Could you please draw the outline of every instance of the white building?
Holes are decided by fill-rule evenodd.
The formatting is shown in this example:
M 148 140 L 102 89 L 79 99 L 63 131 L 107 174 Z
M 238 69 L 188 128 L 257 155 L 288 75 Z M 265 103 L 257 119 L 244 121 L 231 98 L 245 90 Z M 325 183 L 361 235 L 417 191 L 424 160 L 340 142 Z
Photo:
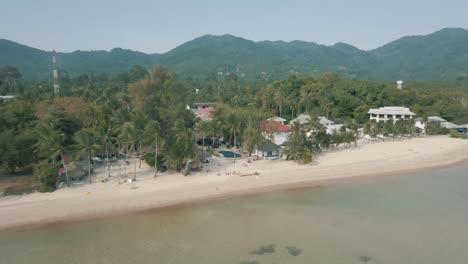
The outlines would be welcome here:
M 383 121 L 393 120 L 394 123 L 398 120 L 403 119 L 412 119 L 416 114 L 412 112 L 411 112 L 409 108 L 401 107 L 381 107 L 377 109 L 369 109 L 368 113 L 370 116 L 370 120 Z
M 268 120 L 263 122 L 262 121 L 262 126 L 263 136 L 278 145 L 282 144 L 286 141 L 290 131 L 290 127 L 281 123 L 273 121 Z

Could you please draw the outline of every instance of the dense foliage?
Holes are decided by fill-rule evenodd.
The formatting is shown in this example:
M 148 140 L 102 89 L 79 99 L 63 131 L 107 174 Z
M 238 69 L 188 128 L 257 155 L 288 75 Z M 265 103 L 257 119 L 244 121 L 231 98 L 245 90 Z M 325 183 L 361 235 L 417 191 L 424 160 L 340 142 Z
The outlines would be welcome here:
M 221 76 L 212 75 L 203 80 L 177 78 L 175 74 L 160 66 L 147 71 L 142 67 L 136 66 L 112 79 L 105 75 L 82 75 L 75 78 L 61 75 L 61 91 L 59 96 L 53 96 L 52 82 L 38 81 L 24 81 L 16 67 L 0 68 L 0 94 L 12 94 L 16 96 L 13 100 L 0 103 L 0 168 L 9 175 L 34 169 L 34 174 L 45 190 L 55 189 L 57 178 L 57 166 L 63 166 L 66 159 L 80 159 L 89 164 L 95 155 L 108 157 L 119 152 L 125 153 L 127 157 L 140 158 L 139 164 L 135 163 L 134 179 L 142 157 L 146 156 L 153 167 L 156 162 L 158 168 L 164 166 L 171 170 L 185 171 L 189 163 L 199 160 L 201 153 L 195 142 L 208 146 L 215 146 L 220 138 L 230 146 L 241 146 L 250 153 L 263 142 L 261 122 L 276 114 L 290 120 L 302 113 L 307 113 L 314 117 L 326 116 L 338 123 L 344 123 L 347 127 L 328 135 L 318 123 L 310 122 L 302 126 L 293 124 L 286 153 L 290 159 L 309 163 L 316 153 L 342 145 L 348 147 L 357 137 L 357 128 L 362 127 L 372 135 L 396 136 L 417 134 L 409 123 L 399 122 L 394 125 L 369 123 L 367 112 L 370 107 L 391 106 L 408 106 L 421 117 L 438 115 L 452 122 L 463 124 L 468 123 L 468 111 L 467 80 L 459 78 L 453 81 L 439 82 L 439 86 L 422 82 L 411 82 L 401 91 L 391 84 L 345 79 L 333 73 L 324 73 L 318 77 L 289 75 L 287 79 L 270 82 L 246 80 L 235 75 Z M 195 102 L 214 101 L 218 103 L 213 120 L 201 123 L 187 108 Z M 429 133 L 437 134 L 447 132 L 435 127 L 429 127 Z

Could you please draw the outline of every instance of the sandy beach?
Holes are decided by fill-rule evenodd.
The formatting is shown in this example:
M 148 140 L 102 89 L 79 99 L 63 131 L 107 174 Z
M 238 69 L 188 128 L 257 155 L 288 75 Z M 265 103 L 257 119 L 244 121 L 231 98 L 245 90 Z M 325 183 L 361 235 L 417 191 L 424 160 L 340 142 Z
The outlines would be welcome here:
M 392 175 L 445 166 L 468 161 L 468 140 L 455 139 L 444 136 L 437 136 L 373 143 L 364 143 L 352 148 L 323 154 L 315 157 L 313 163 L 304 165 L 282 160 L 265 160 L 248 163 L 246 159 L 238 159 L 235 164 L 231 159 L 214 158 L 212 164 L 207 166 L 204 170 L 185 177 L 179 174 L 163 173 L 157 179 L 153 178 L 153 171 L 143 161 L 141 169 L 137 169 L 137 182 L 118 184 L 120 176 L 133 173 L 133 164 L 112 170 L 113 178 L 106 182 L 100 182 L 108 175 L 103 168 L 96 171 L 96 175 L 92 184 L 85 183 L 67 188 L 63 188 L 51 193 L 36 193 L 20 196 L 9 196 L 0 198 L 0 230 L 18 229 L 91 218 L 106 217 L 110 215 L 124 214 L 161 207 L 191 203 L 199 201 L 288 188 L 319 185 L 329 181 L 367 176 Z M 259 175 L 247 176 L 239 176 L 255 174 Z

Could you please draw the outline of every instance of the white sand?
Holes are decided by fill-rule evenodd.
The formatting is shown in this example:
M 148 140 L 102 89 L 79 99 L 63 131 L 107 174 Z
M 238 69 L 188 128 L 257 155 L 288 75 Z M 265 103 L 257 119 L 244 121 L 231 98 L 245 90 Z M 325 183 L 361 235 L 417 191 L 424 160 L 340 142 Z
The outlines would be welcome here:
M 214 158 L 213 163 L 204 169 L 210 172 L 196 173 L 187 177 L 177 174 L 162 174 L 157 179 L 153 179 L 153 171 L 142 162 L 142 168 L 137 170 L 137 183 L 117 184 L 117 177 L 106 183 L 99 182 L 107 174 L 102 169 L 98 171 L 93 184 L 84 183 L 83 185 L 60 189 L 52 193 L 35 193 L 22 196 L 9 196 L 0 199 L 0 230 L 40 225 L 124 213 L 151 208 L 180 204 L 207 199 L 301 186 L 309 186 L 322 183 L 327 180 L 362 176 L 405 173 L 405 172 L 444 166 L 468 160 L 468 140 L 455 139 L 443 136 L 407 139 L 402 141 L 361 144 L 356 148 L 327 153 L 316 158 L 312 164 L 302 165 L 289 161 L 279 160 L 256 161 L 248 164 L 245 158 L 234 163 L 230 160 L 222 158 Z M 112 171 L 114 176 L 133 172 L 133 163 L 123 169 Z M 241 177 L 233 173 L 248 174 L 258 172 L 260 176 L 249 176 Z

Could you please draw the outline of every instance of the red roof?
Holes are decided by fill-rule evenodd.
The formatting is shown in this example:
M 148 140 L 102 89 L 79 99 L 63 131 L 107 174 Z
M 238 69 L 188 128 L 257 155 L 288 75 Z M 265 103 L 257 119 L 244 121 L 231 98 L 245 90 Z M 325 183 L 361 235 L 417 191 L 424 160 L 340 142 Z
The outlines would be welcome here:
M 262 128 L 264 132 L 271 133 L 288 132 L 290 131 L 290 127 L 281 123 L 274 121 L 267 121 L 269 120 L 262 122 Z
M 205 116 L 211 118 L 213 118 L 215 109 L 213 108 L 205 108 L 203 109 L 202 109 L 198 111 L 197 110 L 197 114 L 201 116 Z

